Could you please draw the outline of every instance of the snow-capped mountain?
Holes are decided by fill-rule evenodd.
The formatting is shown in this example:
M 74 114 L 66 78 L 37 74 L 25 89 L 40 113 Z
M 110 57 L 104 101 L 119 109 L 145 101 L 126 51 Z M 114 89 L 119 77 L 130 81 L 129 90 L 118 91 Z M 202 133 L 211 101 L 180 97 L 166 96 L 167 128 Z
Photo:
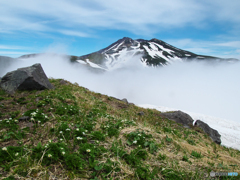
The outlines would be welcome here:
M 237 59 L 223 59 L 215 57 L 202 55 L 198 55 L 194 53 L 188 51 L 182 50 L 170 45 L 163 41 L 156 39 L 146 40 L 140 39 L 134 40 L 128 37 L 124 37 L 107 47 L 103 49 L 93 53 L 75 58 L 77 62 L 91 66 L 91 67 L 103 69 L 107 70 L 115 68 L 120 67 L 127 61 L 129 61 L 134 57 L 138 58 L 141 63 L 145 66 L 162 66 L 170 64 L 177 61 L 185 61 L 196 60 L 203 61 L 205 60 L 214 62 L 215 61 L 234 61 Z

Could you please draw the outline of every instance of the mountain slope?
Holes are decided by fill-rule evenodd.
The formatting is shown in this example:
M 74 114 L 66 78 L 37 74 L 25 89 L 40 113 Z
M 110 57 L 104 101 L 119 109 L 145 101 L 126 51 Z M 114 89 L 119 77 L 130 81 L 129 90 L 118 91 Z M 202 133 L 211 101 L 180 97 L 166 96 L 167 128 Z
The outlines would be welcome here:
M 87 55 L 81 56 L 76 58 L 77 62 L 83 63 L 87 64 L 91 66 L 95 66 L 95 68 L 110 69 L 114 68 L 119 67 L 127 61 L 135 57 L 139 59 L 143 65 L 148 66 L 162 66 L 170 64 L 177 61 L 188 61 L 192 60 L 207 61 L 234 61 L 237 59 L 223 59 L 215 57 L 195 54 L 191 52 L 179 49 L 166 43 L 163 41 L 156 39 L 146 40 L 140 39 L 134 40 L 130 38 L 124 37 L 107 47 L 103 49 L 93 53 Z
M 125 179 L 133 180 L 146 179 L 208 179 L 211 172 L 239 172 L 240 162 L 240 151 L 215 144 L 201 129 L 194 127 L 188 129 L 181 125 L 161 116 L 162 113 L 156 110 L 140 108 L 131 103 L 98 93 L 92 92 L 85 88 L 61 79 L 49 79 L 56 89 L 39 91 L 18 91 L 11 97 L 0 88 L 0 179 L 7 177 L 11 179 Z

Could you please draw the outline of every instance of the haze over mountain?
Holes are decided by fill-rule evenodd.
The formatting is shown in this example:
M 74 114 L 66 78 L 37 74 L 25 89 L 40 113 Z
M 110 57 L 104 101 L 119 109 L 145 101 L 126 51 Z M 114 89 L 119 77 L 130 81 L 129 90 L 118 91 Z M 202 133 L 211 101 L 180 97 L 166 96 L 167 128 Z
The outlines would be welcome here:
M 176 62 L 195 61 L 201 61 L 210 63 L 227 62 L 235 62 L 239 60 L 232 58 L 222 58 L 204 55 L 199 55 L 192 52 L 180 49 L 169 44 L 163 41 L 159 40 L 155 38 L 150 40 L 138 39 L 134 40 L 127 37 L 125 37 L 113 43 L 107 47 L 96 52 L 91 53 L 86 55 L 76 56 L 78 55 L 67 55 L 71 62 L 76 62 L 86 66 L 91 69 L 96 71 L 101 70 L 113 70 L 118 68 L 125 67 L 127 61 L 132 61 L 133 58 L 138 59 L 140 61 L 135 63 L 141 63 L 144 67 L 148 66 L 155 67 L 168 65 Z M 13 58 L 5 57 L 2 56 L 0 63 L 4 61 L 4 68 L 12 62 Z M 41 54 L 27 54 L 15 59 L 20 60 L 36 57 Z M 8 60 L 9 64 L 5 62 Z

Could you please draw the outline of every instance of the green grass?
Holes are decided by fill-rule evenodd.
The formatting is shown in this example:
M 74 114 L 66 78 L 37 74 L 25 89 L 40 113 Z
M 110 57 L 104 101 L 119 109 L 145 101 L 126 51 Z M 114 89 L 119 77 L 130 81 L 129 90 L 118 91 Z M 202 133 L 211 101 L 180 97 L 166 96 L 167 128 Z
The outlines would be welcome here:
M 115 98 L 92 92 L 87 89 L 76 84 L 67 83 L 66 85 L 60 85 L 60 79 L 50 79 L 51 83 L 55 86 L 55 90 L 31 91 L 18 91 L 12 96 L 8 96 L 2 89 L 0 92 L 0 179 L 51 179 L 55 178 L 62 179 L 173 179 L 204 179 L 210 171 L 216 172 L 221 171 L 238 172 L 239 167 L 240 151 L 220 146 L 214 143 L 203 132 L 198 132 L 193 129 L 188 129 L 167 119 L 162 119 L 159 115 L 159 111 L 140 108 L 131 104 L 127 104 Z M 30 117 L 23 121 L 17 120 L 24 115 Z M 145 114 L 139 117 L 139 112 L 143 112 Z

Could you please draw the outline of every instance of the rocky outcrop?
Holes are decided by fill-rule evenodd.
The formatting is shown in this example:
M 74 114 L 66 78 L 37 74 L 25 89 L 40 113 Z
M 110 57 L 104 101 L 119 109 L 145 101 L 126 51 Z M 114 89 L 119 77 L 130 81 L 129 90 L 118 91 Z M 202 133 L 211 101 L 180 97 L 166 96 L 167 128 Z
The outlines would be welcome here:
M 161 113 L 160 116 L 164 118 L 166 118 L 170 120 L 172 120 L 183 125 L 185 127 L 190 128 L 191 125 L 193 125 L 193 121 L 194 121 L 189 115 L 181 111 L 172 111 L 174 112 L 169 112 Z
M 209 135 L 209 136 L 215 143 L 220 144 L 221 144 L 221 136 L 218 132 L 217 130 L 213 129 L 210 127 L 209 126 L 209 125 L 200 120 L 197 120 L 194 125 L 195 126 L 196 126 L 202 129 L 205 133 Z
M 9 72 L 4 76 L 2 78 L 0 83 L 0 87 L 8 93 L 12 94 L 17 90 L 37 90 L 52 89 L 54 88 L 50 82 L 49 81 L 41 65 L 42 64 L 35 64 L 29 67 L 21 68 L 11 72 Z

